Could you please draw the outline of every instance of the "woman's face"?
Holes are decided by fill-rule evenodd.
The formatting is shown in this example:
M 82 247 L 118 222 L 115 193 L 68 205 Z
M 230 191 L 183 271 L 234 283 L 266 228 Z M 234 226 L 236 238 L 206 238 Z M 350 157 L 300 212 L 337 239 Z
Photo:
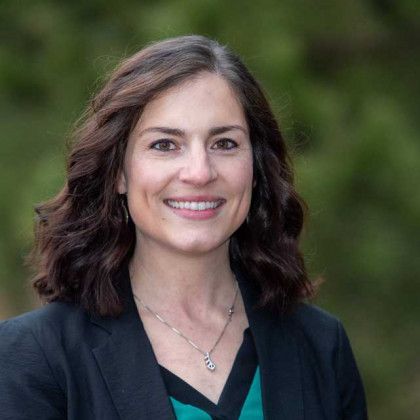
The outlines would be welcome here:
M 123 170 L 118 180 L 118 192 L 127 194 L 130 215 L 136 227 L 137 243 L 168 248 L 179 252 L 200 254 L 212 251 L 224 244 L 243 222 L 247 215 L 251 200 L 253 176 L 252 152 L 247 123 L 242 107 L 234 92 L 223 78 L 215 74 L 205 72 L 164 92 L 147 104 L 128 141 Z

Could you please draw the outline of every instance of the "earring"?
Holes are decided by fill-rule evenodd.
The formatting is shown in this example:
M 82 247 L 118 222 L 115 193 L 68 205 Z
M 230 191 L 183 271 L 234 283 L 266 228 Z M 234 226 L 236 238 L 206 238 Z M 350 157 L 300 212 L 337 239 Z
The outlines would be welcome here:
M 129 219 L 129 213 L 127 209 L 127 207 L 124 200 L 124 194 L 122 194 L 121 201 L 121 203 L 123 211 L 125 221 L 126 225 L 128 225 Z

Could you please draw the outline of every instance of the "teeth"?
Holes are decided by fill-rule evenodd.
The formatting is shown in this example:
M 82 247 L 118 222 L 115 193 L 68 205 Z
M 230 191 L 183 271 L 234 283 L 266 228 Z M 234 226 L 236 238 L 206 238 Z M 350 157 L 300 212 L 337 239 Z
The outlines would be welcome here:
M 167 201 L 170 206 L 175 208 L 188 209 L 197 211 L 209 209 L 212 209 L 218 206 L 221 202 L 222 201 L 210 202 L 209 201 L 203 202 L 205 201 L 199 202 L 182 202 L 170 200 Z

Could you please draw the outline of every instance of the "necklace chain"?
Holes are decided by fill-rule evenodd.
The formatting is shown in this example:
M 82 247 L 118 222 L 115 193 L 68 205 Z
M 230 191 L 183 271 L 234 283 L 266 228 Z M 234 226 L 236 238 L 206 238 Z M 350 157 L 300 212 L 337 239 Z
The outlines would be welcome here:
M 206 366 L 210 371 L 214 371 L 216 366 L 210 357 L 211 354 L 219 343 L 227 328 L 232 319 L 232 316 L 234 312 L 234 307 L 235 303 L 238 293 L 239 289 L 237 280 L 235 275 L 236 285 L 234 298 L 232 304 L 228 309 L 228 317 L 223 329 L 215 343 L 211 349 L 207 352 L 198 347 L 192 340 L 187 337 L 180 331 L 169 323 L 164 319 L 157 313 L 144 303 L 142 299 L 133 292 L 133 295 L 138 302 L 150 313 L 174 332 L 185 340 L 193 347 L 198 351 L 206 357 L 204 358 Z

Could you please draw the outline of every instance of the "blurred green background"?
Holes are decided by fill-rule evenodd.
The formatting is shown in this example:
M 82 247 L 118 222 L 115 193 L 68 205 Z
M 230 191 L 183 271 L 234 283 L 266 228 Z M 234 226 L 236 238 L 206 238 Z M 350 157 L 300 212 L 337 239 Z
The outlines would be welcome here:
M 66 139 L 74 123 L 103 78 L 120 59 L 140 49 L 148 42 L 178 35 L 196 33 L 212 37 L 234 49 L 264 86 L 294 156 L 297 187 L 312 209 L 304 235 L 304 248 L 311 276 L 325 279 L 316 303 L 340 317 L 346 326 L 366 387 L 371 419 L 417 419 L 420 411 L 420 333 L 419 329 L 420 255 L 420 143 L 418 137 L 420 129 L 420 2 L 412 0 L 292 1 L 127 1 L 2 1 L 0 8 L 0 115 L 1 131 L 0 154 L 0 319 L 18 314 L 39 305 L 31 290 L 23 261 L 32 243 L 33 205 L 54 195 L 63 183 Z

